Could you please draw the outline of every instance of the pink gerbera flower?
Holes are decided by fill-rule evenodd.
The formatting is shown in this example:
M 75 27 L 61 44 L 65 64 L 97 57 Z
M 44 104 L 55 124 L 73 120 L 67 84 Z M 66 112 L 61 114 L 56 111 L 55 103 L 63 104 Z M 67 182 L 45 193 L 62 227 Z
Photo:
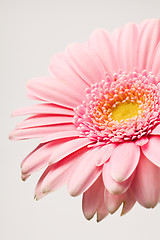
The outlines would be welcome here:
M 126 213 L 132 208 L 136 201 L 146 208 L 154 208 L 160 200 L 160 20 L 146 20 L 139 25 L 131 23 L 111 33 L 104 30 L 95 30 L 87 43 L 81 44 L 72 44 L 68 46 L 65 52 L 57 54 L 53 57 L 49 67 L 51 76 L 31 80 L 28 84 L 28 96 L 33 99 L 43 101 L 42 103 L 15 111 L 13 115 L 31 114 L 31 116 L 19 124 L 17 128 L 11 133 L 10 138 L 14 140 L 33 138 L 41 138 L 40 145 L 22 161 L 22 180 L 26 179 L 34 172 L 46 167 L 46 169 L 38 182 L 35 192 L 36 199 L 40 199 L 50 192 L 55 190 L 67 183 L 69 193 L 73 196 L 83 193 L 83 211 L 86 218 L 91 219 L 97 211 L 97 221 L 101 220 L 110 213 L 114 213 L 123 202 L 122 214 Z

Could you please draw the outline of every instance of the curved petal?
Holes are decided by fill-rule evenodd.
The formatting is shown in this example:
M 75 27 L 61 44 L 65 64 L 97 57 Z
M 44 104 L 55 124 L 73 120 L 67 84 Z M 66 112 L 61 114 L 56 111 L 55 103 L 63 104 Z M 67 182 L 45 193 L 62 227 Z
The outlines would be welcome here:
M 22 174 L 23 176 L 32 174 L 32 173 L 41 169 L 47 165 L 48 165 L 50 156 L 51 156 L 52 150 L 52 146 L 53 148 L 54 143 L 50 142 L 52 143 L 42 144 L 41 144 L 28 155 L 23 161 L 21 165 L 22 170 L 21 168 Z
M 123 205 L 121 215 L 122 216 L 129 212 L 133 207 L 136 202 L 135 198 L 130 189 L 125 193 L 125 195 L 123 201 Z
M 90 47 L 95 53 L 99 58 L 104 67 L 105 71 L 110 74 L 112 75 L 119 70 L 119 66 L 118 66 L 115 48 L 116 42 L 113 35 L 103 29 L 101 29 L 93 32 L 89 40 L 89 45 Z
M 138 166 L 136 170 L 136 174 L 131 186 L 131 188 L 136 199 L 141 205 L 147 208 L 152 208 L 156 206 L 159 200 L 160 192 L 160 172 L 158 167 L 157 167 L 153 164 L 142 154 L 141 153 L 141 157 Z
M 143 22 L 140 22 L 139 26 L 141 31 L 142 30 L 143 30 L 146 25 L 152 20 L 150 19 L 146 19 L 142 21 Z
M 94 215 L 97 211 L 97 220 L 98 222 L 108 215 L 108 213 L 104 204 L 104 187 L 101 175 L 91 186 L 83 195 L 82 205 L 83 213 L 87 220 L 90 220 Z
M 100 166 L 104 164 L 111 156 L 113 152 L 117 145 L 115 144 L 107 144 L 109 145 L 105 145 L 101 147 L 100 151 L 102 155 L 102 156 L 99 160 L 98 158 L 97 166 Z
M 66 141 L 71 138 L 79 137 L 79 133 L 76 129 L 75 131 L 65 131 L 59 132 L 61 131 L 49 134 L 42 139 L 41 142 L 42 143 L 43 143 L 56 140 L 61 139 L 65 139 Z
M 140 153 L 140 148 L 135 143 L 131 142 L 125 142 L 127 143 L 122 143 L 117 146 L 112 155 L 110 159 L 111 167 L 111 175 L 113 179 L 119 182 L 120 182 L 124 181 L 130 177 L 134 171 L 139 161 Z
M 84 44 L 75 44 L 77 43 L 69 45 L 66 51 L 68 58 L 68 60 L 71 65 L 75 71 L 75 72 L 81 76 L 83 80 L 89 84 L 89 86 L 92 84 L 99 82 L 105 78 L 105 71 L 99 60 L 96 56 L 96 55 L 91 52 Z
M 102 178 L 102 177 L 100 174 L 101 186 L 99 186 L 99 192 L 98 196 L 99 200 L 99 203 L 97 207 L 97 222 L 99 222 L 105 218 L 109 213 L 107 210 L 104 200 L 104 192 L 105 190 Z
M 85 90 L 88 86 L 88 84 L 71 68 L 73 67 L 69 65 L 67 55 L 66 57 L 66 53 L 59 53 L 55 55 L 54 55 L 51 61 L 50 66 L 50 70 L 51 74 L 61 81 L 62 81 L 75 91 L 78 91 L 84 98 L 85 96 Z
M 148 138 L 147 137 L 143 137 L 135 141 L 135 144 L 138 146 L 143 146 L 148 142 Z
M 113 179 L 110 174 L 110 162 L 108 162 L 104 164 L 103 168 L 102 177 L 103 175 L 103 180 L 105 187 L 110 193 L 115 194 L 121 194 L 125 192 L 126 192 L 130 185 L 134 177 L 134 172 L 126 181 L 122 182 L 118 182 Z
M 52 133 L 60 131 L 75 131 L 76 129 L 75 125 L 71 123 L 68 123 L 64 124 L 59 124 L 44 126 L 37 127 L 27 128 L 16 129 L 11 132 L 9 136 L 10 140 L 23 140 L 31 138 L 42 138 Z
M 44 101 L 40 98 L 41 97 L 35 96 L 34 91 L 32 94 L 31 91 L 27 91 L 27 92 L 26 96 L 31 99 L 37 101 Z
M 30 114 L 34 115 L 37 114 L 46 114 L 63 115 L 68 115 L 73 116 L 74 114 L 73 110 L 72 110 L 68 108 L 63 107 L 55 105 L 56 104 L 43 103 L 45 104 L 38 104 L 19 109 L 13 112 L 11 116 L 27 115 Z
M 106 207 L 108 211 L 108 212 L 112 214 L 116 212 L 120 206 L 122 204 L 124 195 L 122 194 L 112 194 L 110 193 L 106 190 L 105 189 L 104 199 Z
M 43 114 L 40 114 L 30 117 L 19 123 L 17 127 L 20 128 L 28 128 L 42 126 L 53 125 L 58 124 L 69 123 L 73 123 L 73 117 L 71 116 L 67 116 L 51 115 L 46 115 L 44 116 Z
M 76 152 L 75 152 L 72 154 L 63 159 L 63 160 L 51 165 L 50 171 L 48 173 L 45 177 L 42 184 L 42 192 L 46 194 L 52 191 L 54 191 L 61 187 L 63 185 L 68 182 L 69 177 L 76 163 L 80 161 L 81 157 L 87 150 L 88 149 L 84 148 Z
M 48 166 L 45 171 L 44 171 L 37 184 L 35 189 L 35 193 L 34 197 L 36 200 L 40 200 L 42 198 L 47 195 L 47 193 L 43 193 L 42 190 L 42 186 L 43 180 L 44 180 L 46 176 L 52 168 L 52 166 Z
M 27 85 L 28 93 L 37 97 L 43 101 L 49 102 L 55 104 L 73 109 L 73 108 L 82 103 L 83 99 L 83 98 L 80 93 L 72 90 L 71 88 L 61 81 L 48 77 L 42 77 L 44 78 L 39 78 L 30 80 Z
M 145 24 L 143 29 L 142 29 L 138 45 L 138 67 L 140 71 L 144 69 L 151 70 L 151 66 L 153 59 L 154 52 L 160 40 L 160 20 L 156 19 L 152 19 Z
M 118 41 L 118 51 L 120 66 L 121 69 L 128 72 L 133 71 L 134 68 L 137 67 L 137 46 L 139 35 L 139 29 L 137 25 L 132 23 L 129 23 L 123 27 L 120 33 Z
M 149 142 L 143 146 L 141 147 L 143 148 L 141 148 L 145 156 L 154 164 L 159 167 L 160 167 L 160 146 L 159 148 L 160 144 L 160 136 L 152 136 L 151 138 L 150 136 Z
M 86 146 L 91 143 L 93 143 L 87 138 L 74 138 L 76 139 L 71 139 L 67 141 L 64 141 L 64 139 L 60 139 L 55 142 L 54 141 L 53 151 L 50 157 L 49 162 L 51 164 L 57 162 L 74 152 Z
M 104 190 L 103 193 L 103 198 L 101 198 L 101 202 L 97 211 L 97 222 L 99 222 L 105 218 L 109 213 L 104 202 Z
M 108 211 L 112 214 L 116 212 L 123 202 L 123 207 L 122 209 L 121 216 L 125 214 L 131 210 L 131 209 L 134 205 L 136 201 L 135 202 L 135 198 L 130 190 L 130 188 L 128 191 L 122 194 L 112 194 L 110 193 L 106 190 L 104 195 L 105 203 L 106 206 Z
M 98 198 L 98 197 L 95 193 L 97 192 L 98 194 L 99 188 L 95 187 L 98 185 L 96 183 L 97 179 L 94 184 L 92 184 L 90 188 L 85 192 L 84 192 L 83 196 L 82 205 L 83 213 L 86 219 L 88 220 L 92 219 L 97 210 Z
M 30 176 L 30 173 L 29 175 L 25 175 L 21 174 L 21 177 L 22 181 L 26 181 Z
M 153 130 L 150 134 L 153 135 L 160 135 L 160 124 L 158 124 Z
M 159 78 L 160 76 L 160 60 L 159 62 L 160 56 L 160 42 L 159 42 L 155 50 L 152 62 L 151 70 L 155 75 L 156 76 Z
M 99 155 L 98 149 L 89 149 L 82 157 L 78 163 L 75 167 L 70 177 L 68 184 L 68 189 L 69 193 L 73 196 L 76 196 L 85 191 L 94 183 L 101 173 L 102 168 L 96 166 L 97 158 L 101 157 Z

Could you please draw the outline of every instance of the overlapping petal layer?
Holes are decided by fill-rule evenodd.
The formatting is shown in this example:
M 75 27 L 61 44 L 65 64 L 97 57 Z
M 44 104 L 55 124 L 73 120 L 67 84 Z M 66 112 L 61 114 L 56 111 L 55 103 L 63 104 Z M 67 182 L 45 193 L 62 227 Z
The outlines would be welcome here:
M 121 216 L 130 211 L 136 202 L 147 208 L 154 208 L 160 200 L 160 152 L 159 148 L 160 136 L 160 20 L 156 19 L 143 21 L 140 25 L 130 23 L 112 33 L 102 29 L 93 32 L 87 43 L 81 44 L 70 44 L 63 53 L 59 53 L 52 57 L 49 69 L 52 76 L 34 79 L 28 82 L 27 89 L 27 97 L 44 102 L 12 112 L 12 116 L 23 115 L 30 115 L 26 120 L 22 121 L 10 135 L 10 139 L 17 140 L 32 138 L 41 138 L 40 145 L 25 158 L 22 163 L 22 179 L 26 180 L 32 173 L 46 167 L 46 169 L 39 180 L 35 192 L 35 198 L 38 199 L 66 184 L 71 195 L 76 196 L 83 193 L 83 200 L 82 204 L 84 216 L 90 220 L 96 212 L 98 223 L 109 214 L 113 214 L 123 203 Z

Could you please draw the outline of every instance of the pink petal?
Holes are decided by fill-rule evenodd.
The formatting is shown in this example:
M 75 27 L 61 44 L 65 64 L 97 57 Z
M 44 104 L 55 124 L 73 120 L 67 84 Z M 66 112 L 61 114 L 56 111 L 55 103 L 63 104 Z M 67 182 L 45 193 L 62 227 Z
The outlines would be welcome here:
M 45 78 L 39 78 L 30 80 L 27 85 L 28 90 L 28 94 L 34 95 L 43 101 L 51 102 L 51 103 L 59 105 L 66 107 L 68 107 L 72 109 L 81 103 L 83 99 L 81 95 L 77 92 L 73 91 L 71 88 L 61 81 L 56 80 L 56 79 L 44 77 Z
M 66 51 L 66 54 L 67 52 L 69 62 L 77 74 L 79 74 L 85 82 L 86 82 L 90 85 L 98 82 L 104 79 L 105 75 L 105 71 L 103 67 L 95 55 L 90 51 L 86 48 L 84 44 L 73 44 L 69 45 Z
M 160 167 L 160 146 L 159 148 L 160 144 L 160 136 L 152 136 L 154 137 L 150 137 L 149 142 L 141 148 L 145 156 L 154 164 L 159 167 Z
M 114 73 L 118 71 L 119 69 L 117 61 L 117 59 L 115 51 L 115 45 L 116 43 L 114 37 L 108 32 L 105 30 L 101 29 L 93 32 L 91 36 L 89 41 L 89 45 L 91 48 L 99 58 L 101 62 L 104 66 L 106 72 L 112 75 Z
M 158 124 L 153 130 L 150 134 L 153 135 L 160 135 L 160 124 Z
M 117 145 L 115 144 L 107 144 L 109 145 L 105 145 L 101 147 L 100 152 L 102 152 L 102 158 L 98 159 L 97 166 L 100 166 L 104 164 L 111 156 L 113 152 Z
M 116 42 L 115 44 L 116 52 L 117 54 L 118 43 L 117 45 L 118 42 L 121 30 L 121 28 L 116 28 L 112 33 L 112 35 L 114 38 Z M 117 59 L 117 56 L 116 57 Z M 118 64 L 118 66 L 119 66 L 119 65 Z M 119 69 L 118 68 L 118 70 L 119 70 Z M 117 71 L 116 70 L 116 72 L 117 72 Z
M 99 208 L 104 201 L 104 187 L 101 176 L 91 185 L 91 187 L 85 192 L 84 192 L 83 196 L 82 207 L 84 215 L 88 221 L 89 220 L 92 218 Z M 106 208 L 105 209 L 106 211 Z
M 34 95 L 34 93 L 31 93 L 29 90 L 26 94 L 27 98 L 37 101 L 44 101 L 39 97 Z
M 22 181 L 26 181 L 30 176 L 31 175 L 25 175 L 21 174 L 21 177 Z
M 50 70 L 52 75 L 64 82 L 72 89 L 77 92 L 77 91 L 81 94 L 84 99 L 85 95 L 85 90 L 88 86 L 88 84 L 75 72 L 69 64 L 68 61 L 67 57 L 65 53 L 59 53 L 55 55 L 54 55 L 51 61 L 50 66 Z M 74 78 L 74 82 L 73 80 Z
M 135 198 L 130 190 L 130 189 L 125 193 L 124 197 L 122 210 L 121 215 L 122 216 L 129 212 L 133 207 L 134 206 L 136 201 Z
M 151 70 L 155 76 L 157 76 L 159 79 L 160 75 L 160 60 L 159 62 L 160 56 L 160 42 L 159 42 L 155 50 L 153 58 Z
M 67 183 L 70 175 L 76 163 L 80 161 L 81 156 L 86 152 L 86 149 L 80 149 L 80 150 L 68 156 L 61 161 L 58 162 L 52 165 L 50 170 L 44 179 L 42 185 L 42 192 L 44 193 L 48 193 L 56 190 L 66 183 Z
M 96 180 L 101 173 L 101 167 L 98 167 L 96 166 L 97 158 L 100 158 L 98 149 L 89 149 L 82 157 L 78 163 L 75 167 L 70 177 L 68 184 L 68 189 L 69 193 L 73 196 L 76 196 L 87 190 Z
M 77 137 L 79 136 L 79 132 L 75 130 L 76 131 L 65 131 L 52 133 L 46 136 L 42 139 L 41 143 L 43 143 L 56 140 L 59 139 L 65 139 L 67 142 L 68 138 L 72 138 Z
M 160 40 L 160 20 L 156 19 L 154 19 L 149 21 L 145 24 L 143 29 L 142 30 L 140 37 L 138 51 L 138 70 L 142 70 L 144 69 L 151 70 L 151 66 L 153 59 L 154 52 Z
M 64 141 L 64 139 L 60 139 L 55 142 L 54 141 L 53 151 L 50 157 L 49 162 L 51 164 L 57 162 L 74 152 L 86 146 L 91 143 L 93 143 L 87 138 L 74 138 L 76 139 L 71 139 L 67 141 Z
M 134 205 L 136 201 L 135 202 L 135 198 L 129 189 L 128 191 L 122 194 L 113 194 L 109 193 L 106 189 L 105 193 L 104 198 L 105 196 L 105 203 L 108 211 L 112 214 L 116 212 L 122 203 L 123 203 L 123 207 L 122 209 L 121 216 L 125 214 L 131 210 L 131 209 Z
M 65 123 L 67 124 L 59 124 L 44 126 L 28 128 L 16 129 L 11 132 L 9 136 L 10 139 L 13 140 L 23 140 L 31 138 L 41 138 L 48 135 L 48 134 L 60 131 L 72 131 L 76 130 L 76 128 L 74 124 L 70 123 Z
M 45 104 L 38 104 L 30 106 L 20 109 L 17 110 L 12 113 L 12 116 L 26 115 L 29 114 L 50 114 L 59 115 L 57 114 L 64 115 L 68 115 L 73 116 L 74 114 L 73 110 L 52 104 L 47 103 Z
M 110 162 L 108 162 L 104 164 L 103 168 L 102 177 L 103 175 L 103 180 L 105 187 L 110 193 L 115 194 L 120 194 L 126 192 L 130 185 L 134 177 L 134 174 L 131 175 L 126 181 L 122 182 L 121 183 L 116 181 L 111 177 L 110 172 Z
M 42 190 L 42 186 L 43 180 L 44 180 L 46 176 L 52 168 L 52 166 L 47 167 L 46 169 L 40 178 L 36 186 L 35 192 L 35 196 L 34 196 L 36 200 L 38 200 L 42 198 L 47 195 L 47 193 L 43 193 Z
M 106 190 L 105 189 L 104 199 L 106 207 L 108 211 L 108 212 L 112 214 L 116 212 L 120 206 L 122 204 L 124 195 L 122 194 L 112 194 L 110 193 Z
M 127 179 L 131 176 L 135 169 L 139 161 L 140 154 L 140 150 L 139 147 L 132 142 L 126 142 L 118 145 L 114 151 L 110 159 L 111 167 L 111 175 L 113 179 L 119 182 L 125 181 Z
M 25 177 L 25 175 L 29 175 L 36 171 L 40 170 L 41 169 L 47 165 L 48 165 L 50 156 L 51 156 L 52 150 L 52 146 L 53 148 L 54 143 L 50 142 L 52 143 L 42 144 L 41 144 L 26 157 L 23 161 L 21 165 L 22 169 L 22 173 Z
M 144 145 L 148 142 L 148 138 L 147 137 L 143 137 L 135 141 L 135 144 L 138 146 L 142 146 Z
M 105 190 L 101 174 L 100 176 L 100 185 L 102 186 L 99 186 L 99 194 L 97 196 L 99 203 L 97 206 L 97 222 L 99 222 L 105 218 L 109 213 L 107 210 L 104 200 L 104 192 Z
M 67 116 L 51 115 L 45 115 L 45 116 L 42 114 L 38 114 L 40 115 L 36 115 L 32 117 L 30 117 L 26 119 L 20 123 L 19 123 L 17 127 L 20 128 L 26 128 L 42 126 L 51 125 L 67 123 L 72 123 L 73 121 L 73 117 L 71 116 Z
M 128 23 L 130 24 L 125 25 L 122 29 L 119 36 L 118 49 L 119 58 L 120 64 L 120 68 L 126 71 L 133 71 L 133 70 L 137 65 L 137 46 L 139 35 L 139 29 L 137 25 L 132 23 Z
M 150 23 L 151 19 L 146 19 L 142 21 L 143 22 L 140 22 L 139 26 L 141 31 L 142 30 L 143 30 L 145 26 L 149 23 Z
M 135 177 L 133 182 L 131 188 L 136 199 L 141 205 L 147 208 L 152 208 L 156 206 L 159 200 L 160 192 L 160 172 L 158 167 L 157 167 L 153 164 L 142 154 L 137 168 Z
M 101 198 L 101 202 L 97 211 L 97 222 L 99 222 L 105 218 L 109 213 L 104 202 L 104 190 L 103 193 L 103 198 Z

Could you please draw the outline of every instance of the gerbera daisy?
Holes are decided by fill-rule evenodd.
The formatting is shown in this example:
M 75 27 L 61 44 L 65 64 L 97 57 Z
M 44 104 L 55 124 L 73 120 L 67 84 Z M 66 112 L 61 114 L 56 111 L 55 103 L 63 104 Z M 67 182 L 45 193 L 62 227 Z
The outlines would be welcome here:
M 139 25 L 130 23 L 112 33 L 102 29 L 94 31 L 88 41 L 82 44 L 70 44 L 64 52 L 56 54 L 52 59 L 50 65 L 50 77 L 43 77 L 31 80 L 28 84 L 28 97 L 44 102 L 39 104 L 15 111 L 12 116 L 27 114 L 32 115 L 20 123 L 10 135 L 11 140 L 19 140 L 33 138 L 41 138 L 39 146 L 22 161 L 22 179 L 26 180 L 33 172 L 46 168 L 36 187 L 34 198 L 38 199 L 66 184 L 71 195 L 76 196 L 83 193 L 83 211 L 86 218 L 91 219 L 97 211 L 97 221 L 101 220 L 110 213 L 114 213 L 123 202 L 122 214 L 126 213 L 132 208 L 136 201 L 146 208 L 152 208 L 156 206 L 160 198 L 160 98 L 160 20 L 146 20 Z

